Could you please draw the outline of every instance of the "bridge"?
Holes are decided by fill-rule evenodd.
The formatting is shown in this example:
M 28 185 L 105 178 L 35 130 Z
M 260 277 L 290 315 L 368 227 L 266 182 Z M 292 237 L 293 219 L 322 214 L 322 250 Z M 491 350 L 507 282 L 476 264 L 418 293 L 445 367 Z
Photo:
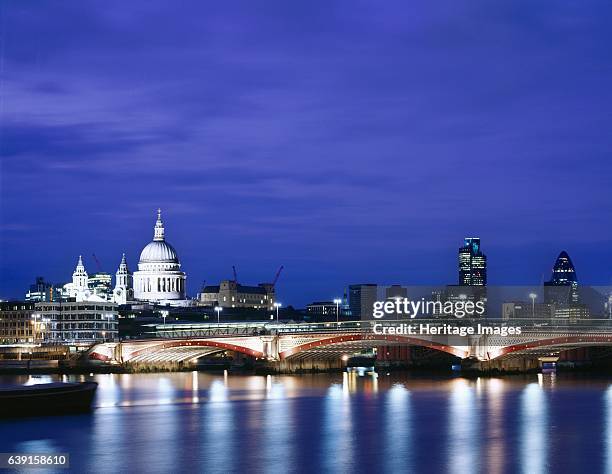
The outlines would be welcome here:
M 381 347 L 407 346 L 422 348 L 475 362 L 488 363 L 490 367 L 512 367 L 520 365 L 519 361 L 556 360 L 562 352 L 585 347 L 612 347 L 612 320 L 592 320 L 557 322 L 529 320 L 525 322 L 519 335 L 479 334 L 465 336 L 447 335 L 417 335 L 391 334 L 374 326 L 379 322 L 369 321 L 355 321 L 335 323 L 270 323 L 262 322 L 244 323 L 151 325 L 151 338 L 101 343 L 90 349 L 88 358 L 112 364 L 151 364 L 170 363 L 193 364 L 200 358 L 223 354 L 230 354 L 278 365 L 307 367 L 323 363 L 330 367 L 353 355 L 376 350 Z M 385 321 L 387 327 L 403 323 L 424 324 L 439 327 L 445 323 L 440 320 Z M 497 321 L 480 321 L 490 327 L 521 326 L 521 321 Z M 454 324 L 470 325 L 467 321 L 460 322 L 453 320 Z

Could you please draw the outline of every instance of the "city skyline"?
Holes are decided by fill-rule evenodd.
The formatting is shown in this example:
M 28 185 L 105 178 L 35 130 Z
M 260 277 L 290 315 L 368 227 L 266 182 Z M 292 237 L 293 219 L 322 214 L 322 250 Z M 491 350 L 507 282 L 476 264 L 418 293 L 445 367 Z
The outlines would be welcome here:
M 455 263 L 455 276 L 458 269 L 459 274 L 456 281 L 436 282 L 428 282 L 386 281 L 382 280 L 376 281 L 376 285 L 386 286 L 391 285 L 405 285 L 409 286 L 420 285 L 444 285 L 448 284 L 453 285 L 457 284 L 462 285 L 487 285 L 487 273 L 488 269 L 486 261 L 486 255 L 481 252 L 481 238 L 473 236 L 463 238 L 464 245 L 459 247 Z M 179 264 L 178 269 L 184 265 L 179 262 L 178 254 L 181 252 L 176 250 L 165 242 L 165 228 L 161 216 L 161 207 L 156 212 L 156 221 L 154 227 L 154 239 L 141 250 L 143 251 L 137 253 L 140 257 L 140 261 L 138 265 L 131 265 L 126 257 L 125 253 L 122 253 L 121 259 L 117 268 L 117 272 L 124 273 L 129 270 L 130 279 L 137 272 L 136 269 L 141 268 L 141 264 L 145 261 L 145 266 L 150 260 L 152 251 L 159 252 L 160 242 L 168 248 L 163 250 L 173 264 Z M 98 275 L 102 272 L 111 276 L 113 282 L 119 278 L 119 273 L 114 278 L 116 272 L 103 270 L 99 267 L 94 271 L 87 271 L 83 262 L 83 255 L 79 253 L 76 269 L 72 276 L 73 283 L 69 283 L 63 290 L 69 292 L 74 292 L 74 286 L 80 287 L 82 291 L 88 291 L 87 276 Z M 567 272 L 566 267 L 572 270 L 572 278 L 576 278 L 573 264 L 567 252 L 563 249 L 550 267 L 550 274 L 554 280 L 558 276 L 560 271 Z M 474 282 L 467 281 L 465 274 L 467 268 L 471 272 L 472 263 L 472 256 L 467 264 L 465 258 L 466 252 L 470 255 L 475 255 L 482 259 L 477 262 L 475 267 L 478 277 Z M 324 300 L 327 295 L 316 295 L 305 302 L 300 301 L 302 300 L 295 301 L 282 297 L 282 292 L 280 299 L 284 300 L 286 305 L 301 307 L 313 301 Z M 348 295 L 349 291 L 351 285 L 357 285 L 369 282 L 374 283 L 373 279 L 367 280 L 360 282 L 352 280 L 343 285 L 341 291 L 337 291 L 337 296 Z M 523 285 L 545 285 L 550 284 L 544 271 L 539 282 L 532 282 L 520 283 Z M 68 280 L 53 280 L 47 277 L 41 276 L 47 284 L 63 286 Z M 237 280 L 223 277 L 216 281 L 205 280 L 208 284 L 217 283 L 223 280 L 232 281 L 243 284 L 252 282 L 245 282 L 243 279 Z M 29 283 L 20 294 L 3 299 L 14 300 L 22 299 L 25 289 L 31 285 Z M 196 297 L 203 287 L 199 287 L 192 293 L 187 292 L 186 296 L 191 299 Z M 101 266 L 95 253 L 91 255 L 91 259 L 96 265 Z M 116 283 L 121 285 L 122 291 L 126 289 L 126 284 L 124 280 Z M 234 279 L 237 277 L 235 265 L 232 265 Z M 304 299 L 309 292 L 301 292 L 300 295 Z M 173 298 L 181 300 L 183 297 L 177 294 Z M 152 268 L 155 274 L 150 274 L 157 279 L 157 275 L 154 268 Z M 112 290 L 115 283 L 111 283 L 108 290 Z M 135 299 L 148 299 L 147 297 L 141 296 Z M 282 268 L 279 269 L 277 277 L 280 275 Z M 135 289 L 140 285 L 137 282 Z M 85 280 L 78 278 L 84 276 Z M 156 261 L 156 257 L 150 261 Z M 499 284 L 497 281 L 492 284 Z M 37 275 L 37 279 L 42 275 Z
M 0 73 L 0 297 L 18 296 L 41 274 L 51 281 L 66 281 L 79 253 L 94 268 L 90 255 L 96 253 L 104 270 L 113 274 L 124 251 L 133 270 L 148 235 L 152 210 L 162 206 L 186 272 L 188 293 L 193 295 L 203 283 L 230 278 L 235 264 L 244 283 L 270 280 L 280 265 L 286 267 L 278 285 L 280 298 L 298 305 L 335 296 L 350 283 L 454 283 L 457 246 L 465 236 L 478 235 L 485 244 L 491 284 L 528 284 L 548 279 L 551 263 L 561 250 L 568 250 L 585 284 L 612 284 L 612 230 L 608 178 L 612 174 L 607 106 L 612 98 L 609 51 L 612 5 L 593 8 L 585 4 L 537 5 L 504 1 L 493 8 L 486 2 L 420 6 L 397 3 L 386 9 L 355 2 L 348 9 L 317 1 L 297 8 L 275 3 L 259 7 L 191 4 L 184 8 L 106 2 L 100 6 L 37 2 L 36 7 L 15 2 L 0 6 L 2 66 Z

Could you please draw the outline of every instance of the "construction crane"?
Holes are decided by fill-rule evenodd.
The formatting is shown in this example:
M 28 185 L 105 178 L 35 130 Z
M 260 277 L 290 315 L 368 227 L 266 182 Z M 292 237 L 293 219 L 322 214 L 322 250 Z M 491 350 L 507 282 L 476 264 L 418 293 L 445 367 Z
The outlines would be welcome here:
M 235 265 L 232 265 L 233 274 L 234 278 L 234 282 L 238 283 L 236 282 L 238 282 L 237 276 L 237 273 Z
M 95 254 L 94 252 L 92 255 L 97 267 L 99 272 L 103 272 L 102 267 L 98 259 Z
M 284 267 L 285 266 L 281 265 L 278 270 L 276 274 L 272 283 L 272 285 L 274 288 L 276 284 Z

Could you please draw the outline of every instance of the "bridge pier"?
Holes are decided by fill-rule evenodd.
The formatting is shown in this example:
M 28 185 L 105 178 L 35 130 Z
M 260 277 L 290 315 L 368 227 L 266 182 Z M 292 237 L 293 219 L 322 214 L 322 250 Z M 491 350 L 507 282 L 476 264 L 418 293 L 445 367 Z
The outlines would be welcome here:
M 275 361 L 273 360 L 258 360 L 254 363 L 256 372 L 273 373 L 293 374 L 302 373 L 317 372 L 338 371 L 344 369 L 346 363 L 339 358 L 337 359 L 301 359 L 297 360 L 287 359 Z
M 486 360 L 464 359 L 462 362 L 462 369 L 466 371 L 487 372 L 501 372 L 524 373 L 538 371 L 541 367 L 541 362 L 537 356 L 525 356 L 518 358 Z

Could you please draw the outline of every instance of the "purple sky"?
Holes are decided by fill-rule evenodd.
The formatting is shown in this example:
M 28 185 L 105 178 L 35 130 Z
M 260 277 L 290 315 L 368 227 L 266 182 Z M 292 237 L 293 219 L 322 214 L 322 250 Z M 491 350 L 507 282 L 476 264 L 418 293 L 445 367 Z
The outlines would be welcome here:
M 532 284 L 548 277 L 559 250 L 568 250 L 582 283 L 612 284 L 612 3 L 605 1 L 508 1 L 384 2 L 338 1 L 195 2 L 115 1 L 25 2 L 14 0 L 0 3 L 1 298 L 20 297 L 38 274 L 56 282 L 69 280 L 80 253 L 90 273 L 97 269 L 90 255 L 95 252 L 105 270 L 114 273 L 124 250 L 134 271 L 140 250 L 152 237 L 156 207 L 163 208 L 167 239 L 176 247 L 188 277 L 188 291 L 194 295 L 201 283 L 230 278 L 233 263 L 243 284 L 270 280 L 281 263 L 286 267 L 278 286 L 279 300 L 299 306 L 316 299 L 332 299 L 349 283 L 367 282 L 421 284 L 456 282 L 456 253 L 464 236 L 478 235 L 488 256 L 490 284 Z

